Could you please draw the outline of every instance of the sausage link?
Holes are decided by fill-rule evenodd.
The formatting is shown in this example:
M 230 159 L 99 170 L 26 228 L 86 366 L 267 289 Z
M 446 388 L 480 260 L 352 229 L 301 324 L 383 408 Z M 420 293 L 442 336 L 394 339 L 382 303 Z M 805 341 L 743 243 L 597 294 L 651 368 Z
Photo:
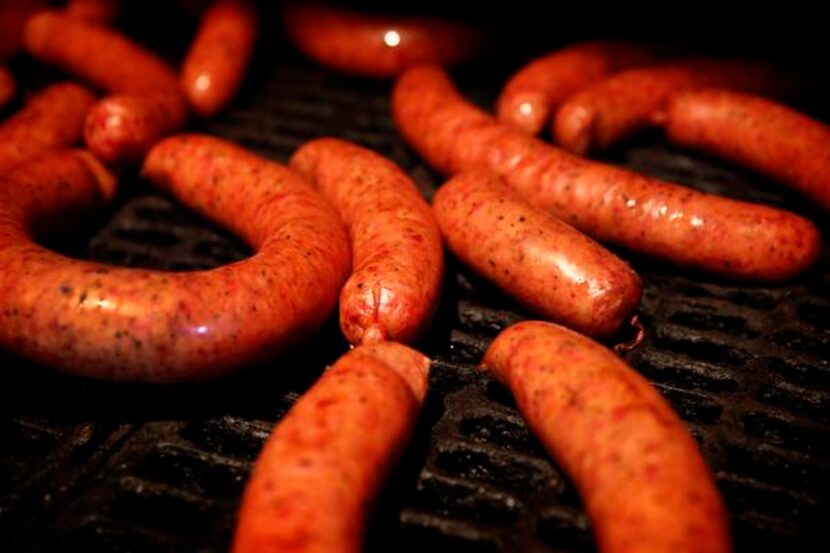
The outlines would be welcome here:
M 525 305 L 544 316 L 590 335 L 605 336 L 613 334 L 628 319 L 639 303 L 642 287 L 640 279 L 628 265 L 588 237 L 540 209 L 530 205 L 489 172 L 472 171 L 459 174 L 443 185 L 434 196 L 433 207 L 447 245 L 460 259 Z
M 790 77 L 765 64 L 734 60 L 691 59 L 664 65 L 631 69 L 612 75 L 578 91 L 562 103 L 554 118 L 552 133 L 557 144 L 574 153 L 585 155 L 591 151 L 605 149 L 664 119 L 666 104 L 673 95 L 683 90 L 705 87 L 722 87 L 776 95 L 789 91 L 794 84 Z
M 669 140 L 679 145 L 702 151 L 739 164 L 791 187 L 819 204 L 824 209 L 830 212 L 830 127 L 783 105 L 752 95 L 724 90 L 709 89 L 682 93 L 671 100 L 667 113 L 665 128 Z
M 115 20 L 121 9 L 121 4 L 120 0 L 68 0 L 66 4 L 65 11 L 68 16 L 74 19 L 91 23 L 100 24 L 108 24 Z
M 27 102 L 24 108 L 0 125 L 0 173 L 47 150 L 70 146 L 77 142 L 81 136 L 84 122 L 88 111 L 95 101 L 95 96 L 87 88 L 74 83 L 69 82 L 51 85 Z
M 267 358 L 313 332 L 322 324 L 336 304 L 337 295 L 349 272 L 349 246 L 345 229 L 326 200 L 287 168 L 267 161 L 219 139 L 195 135 L 180 135 L 165 140 L 152 149 L 144 165 L 145 176 L 195 211 L 238 234 L 256 253 L 248 259 L 206 271 L 168 272 L 116 267 L 64 257 L 33 243 L 31 223 L 52 220 L 63 210 L 86 205 L 95 182 L 77 169 L 78 160 L 63 153 L 17 166 L 0 183 L 0 286 L 3 309 L 0 313 L 0 346 L 50 366 L 79 375 L 114 380 L 165 382 L 204 379 Z
M 651 49 L 641 45 L 619 41 L 591 41 L 578 43 L 552 52 L 533 60 L 516 73 L 506 84 L 497 102 L 497 118 L 503 123 L 531 135 L 538 135 L 551 120 L 552 116 L 561 102 L 578 90 L 610 73 L 629 67 L 653 61 L 655 56 Z
M 193 110 L 201 116 L 208 117 L 216 114 L 228 104 L 239 88 L 251 59 L 258 31 L 257 11 L 252 0 L 215 0 L 203 14 L 197 34 L 188 52 L 181 70 L 181 84 Z
M 528 426 L 572 480 L 580 494 L 592 524 L 600 552 L 607 553 L 717 553 L 731 551 L 727 513 L 701 453 L 682 422 L 659 393 L 615 354 L 589 339 L 557 325 L 541 322 L 525 322 L 509 327 L 496 338 L 485 355 L 483 366 L 498 380 L 509 387 Z
M 31 55 L 45 63 L 55 65 L 88 81 L 96 86 L 117 94 L 105 98 L 92 107 L 86 121 L 84 135 L 88 147 L 101 159 L 110 163 L 140 161 L 149 149 L 164 136 L 182 127 L 186 121 L 187 107 L 175 72 L 154 54 L 142 48 L 123 35 L 111 29 L 75 20 L 65 14 L 43 10 L 29 19 L 24 30 L 24 46 Z
M 443 273 L 443 252 L 440 232 L 432 212 L 415 185 L 395 164 L 372 151 L 338 139 L 325 138 L 312 141 L 301 147 L 292 157 L 290 167 L 307 178 L 334 204 L 349 230 L 352 244 L 353 272 L 343 289 L 340 298 L 340 325 L 348 340 L 354 344 L 380 340 L 407 342 L 414 340 L 425 331 L 437 307 Z
M 807 269 L 816 259 L 820 250 L 820 234 L 811 222 L 794 214 L 770 207 L 731 200 L 640 175 L 624 169 L 580 158 L 499 124 L 482 111 L 463 100 L 444 71 L 434 67 L 413 68 L 399 79 L 393 93 L 393 114 L 399 133 L 432 165 L 448 176 L 467 169 L 485 168 L 502 176 L 505 182 L 527 199 L 592 237 L 682 265 L 729 277 L 773 282 L 790 278 Z
M 280 552 L 285 553 L 358 553 L 362 551 L 367 516 L 372 504 L 389 472 L 406 447 L 424 399 L 430 362 L 426 357 L 400 344 L 387 342 L 360 346 L 343 355 L 294 406 L 276 426 L 257 460 L 243 498 L 232 549 L 236 553 Z
M 16 82 L 11 72 L 4 66 L 0 65 L 0 110 L 7 105 L 14 96 L 16 91 Z
M 328 68 L 349 74 L 379 78 L 394 77 L 409 67 L 423 63 L 453 65 L 470 58 L 482 41 L 478 31 L 467 26 L 435 18 L 413 17 L 388 17 L 361 13 L 339 8 L 313 4 L 292 3 L 286 6 L 283 13 L 285 31 L 295 46 L 308 57 Z

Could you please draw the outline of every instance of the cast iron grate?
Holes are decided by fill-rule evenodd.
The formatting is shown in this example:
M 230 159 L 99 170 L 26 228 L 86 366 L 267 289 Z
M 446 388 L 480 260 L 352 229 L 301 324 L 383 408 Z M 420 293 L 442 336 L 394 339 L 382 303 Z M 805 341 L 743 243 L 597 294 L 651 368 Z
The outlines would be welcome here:
M 223 551 L 229 543 L 238 502 L 251 464 L 273 424 L 345 346 L 333 320 L 318 336 L 286 357 L 219 382 L 162 388 L 93 382 L 67 377 L 3 354 L 4 380 L 0 397 L 0 551 Z M 827 252 L 817 268 L 794 284 L 775 288 L 741 287 L 634 258 L 647 286 L 641 312 L 650 332 L 642 347 L 628 355 L 629 362 L 654 382 L 686 420 L 709 460 L 731 511 L 738 551 L 786 550 L 820 551 L 830 546 L 825 526 L 828 517 L 830 397 L 830 273 Z M 370 533 L 371 550 L 421 550 L 425 547 L 453 548 L 458 551 L 591 551 L 590 529 L 574 490 L 527 430 L 506 391 L 474 370 L 489 341 L 503 328 L 528 314 L 450 260 L 444 300 L 434 328 L 421 346 L 435 361 L 427 407 L 407 456 L 381 500 Z M 428 197 L 439 181 L 396 136 L 389 117 L 388 84 L 334 76 L 286 53 L 261 65 L 232 109 L 201 127 L 282 162 L 304 141 L 322 135 L 339 136 L 372 147 L 395 160 L 414 177 Z M 248 250 L 234 239 L 149 189 L 146 183 L 126 177 L 122 196 L 100 229 L 65 246 L 65 250 L 112 263 L 180 270 L 206 268 L 244 257 Z M 657 138 L 648 137 L 608 155 L 611 160 L 643 171 L 730 195 L 784 205 L 821 217 L 808 206 L 771 185 L 720 164 L 668 148 Z M 503 76 L 472 74 L 462 81 L 475 99 L 490 100 Z

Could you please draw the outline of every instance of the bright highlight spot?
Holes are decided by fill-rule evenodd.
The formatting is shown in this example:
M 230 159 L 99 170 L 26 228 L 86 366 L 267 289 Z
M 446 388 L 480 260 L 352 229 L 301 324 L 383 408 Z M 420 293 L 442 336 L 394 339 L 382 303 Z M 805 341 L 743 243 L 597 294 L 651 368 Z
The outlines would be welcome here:
M 519 107 L 519 112 L 523 115 L 527 116 L 531 115 L 533 109 L 531 104 L 527 102 L 523 102 Z
M 401 38 L 398 32 L 394 30 L 388 30 L 384 35 L 383 39 L 385 44 L 390 47 L 395 47 L 399 45 L 401 41 Z
M 196 80 L 195 85 L 198 91 L 205 91 L 210 88 L 211 84 L 211 79 L 209 75 L 205 74 L 201 74 Z

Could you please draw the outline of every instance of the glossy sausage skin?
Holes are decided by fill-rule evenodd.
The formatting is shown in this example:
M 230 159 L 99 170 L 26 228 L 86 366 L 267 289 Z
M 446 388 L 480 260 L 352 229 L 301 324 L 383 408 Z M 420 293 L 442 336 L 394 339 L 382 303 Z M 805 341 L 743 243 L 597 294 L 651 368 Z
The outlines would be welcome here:
M 118 15 L 121 8 L 121 4 L 120 0 L 68 0 L 66 4 L 65 11 L 68 16 L 72 18 L 91 23 L 100 24 L 107 24 L 112 22 Z
M 358 553 L 362 551 L 366 520 L 372 504 L 389 472 L 403 452 L 417 419 L 425 395 L 430 361 L 423 355 L 400 344 L 385 342 L 359 346 L 342 356 L 294 406 L 276 426 L 257 460 L 242 501 L 232 551 L 236 553 Z
M 542 210 L 525 201 L 503 183 L 500 178 L 486 171 L 461 172 L 442 186 L 434 197 L 433 208 L 448 246 L 461 260 L 534 311 L 586 334 L 597 336 L 610 336 L 627 321 L 639 303 L 642 287 L 640 279 L 628 265 L 588 237 Z
M 284 28 L 294 45 L 308 57 L 328 68 L 348 74 L 380 78 L 392 77 L 417 64 L 426 63 L 453 65 L 471 57 L 482 39 L 476 29 L 439 19 L 411 17 L 389 17 L 361 13 L 339 8 L 313 4 L 294 3 L 285 7 L 283 15 Z
M 97 157 L 109 163 L 140 161 L 149 149 L 164 136 L 184 126 L 187 108 L 176 74 L 156 55 L 142 48 L 123 35 L 111 29 L 75 20 L 64 14 L 44 10 L 28 19 L 24 33 L 24 45 L 29 53 L 40 61 L 54 65 L 114 94 L 99 101 L 90 111 L 85 124 L 84 137 L 88 146 Z
M 665 130 L 669 140 L 679 145 L 708 153 L 746 167 L 794 189 L 816 202 L 825 210 L 830 211 L 830 127 L 816 120 L 778 103 L 752 95 L 724 90 L 709 89 L 683 93 L 673 98 L 667 111 Z
M 693 438 L 662 396 L 642 377 L 612 352 L 582 335 L 553 324 L 533 321 L 516 324 L 503 331 L 489 347 L 482 365 L 511 390 L 526 423 L 575 484 L 588 513 L 600 552 L 606 553 L 725 553 L 731 551 L 728 517 L 712 477 Z
M 642 45 L 619 41 L 592 41 L 579 43 L 557 50 L 533 60 L 516 73 L 506 84 L 497 102 L 497 118 L 503 123 L 531 135 L 538 135 L 549 122 L 561 102 L 578 90 L 606 75 L 621 69 L 653 61 L 654 55 L 650 49 Z
M 33 243 L 31 225 L 39 221 L 73 221 L 66 217 L 55 218 L 65 210 L 86 207 L 97 194 L 97 183 L 61 154 L 17 166 L 0 183 L 0 285 L 3 309 L 0 324 L 0 344 L 11 351 L 69 373 L 110 380 L 167 382 L 202 379 L 222 374 L 278 353 L 319 328 L 334 307 L 340 288 L 348 275 L 350 254 L 346 232 L 334 209 L 308 184 L 285 167 L 267 161 L 218 139 L 191 134 L 168 138 L 153 148 L 144 165 L 144 174 L 158 186 L 195 211 L 238 234 L 256 253 L 250 258 L 210 270 L 187 272 L 168 272 L 109 266 L 62 256 Z
M 340 325 L 348 340 L 353 344 L 382 340 L 409 342 L 420 336 L 426 329 L 437 307 L 443 274 L 443 251 L 440 231 L 431 210 L 415 185 L 396 165 L 375 152 L 342 140 L 323 138 L 306 143 L 292 157 L 290 167 L 307 178 L 334 204 L 350 232 L 353 258 L 353 273 L 340 294 Z
M 734 60 L 690 59 L 669 64 L 631 69 L 612 75 L 578 91 L 562 103 L 554 118 L 552 133 L 557 144 L 574 153 L 585 155 L 591 151 L 605 149 L 646 128 L 662 121 L 667 102 L 675 94 L 684 90 L 714 86 L 777 95 L 788 91 L 794 84 L 790 77 L 766 64 Z
M 87 113 L 95 100 L 93 93 L 84 87 L 74 83 L 69 82 L 50 85 L 27 102 L 24 108 L 0 125 L 0 172 L 31 158 L 47 150 L 71 146 L 80 139 Z
M 253 0 L 216 0 L 204 11 L 197 34 L 186 56 L 181 73 L 181 84 L 193 110 L 201 116 L 208 117 L 216 114 L 230 102 L 241 84 L 251 59 L 258 31 L 257 13 Z
M 14 78 L 10 71 L 4 66 L 0 65 L 0 110 L 14 97 L 16 90 L 16 83 Z
M 765 206 L 735 201 L 640 175 L 624 169 L 580 158 L 500 124 L 464 100 L 441 68 L 421 67 L 410 70 L 399 79 L 393 93 L 393 114 L 399 133 L 435 168 L 447 175 L 470 169 L 485 168 L 502 176 L 506 183 L 532 203 L 541 207 L 592 237 L 682 265 L 728 277 L 764 281 L 780 281 L 801 273 L 814 262 L 820 250 L 820 234 L 811 222 L 794 214 Z

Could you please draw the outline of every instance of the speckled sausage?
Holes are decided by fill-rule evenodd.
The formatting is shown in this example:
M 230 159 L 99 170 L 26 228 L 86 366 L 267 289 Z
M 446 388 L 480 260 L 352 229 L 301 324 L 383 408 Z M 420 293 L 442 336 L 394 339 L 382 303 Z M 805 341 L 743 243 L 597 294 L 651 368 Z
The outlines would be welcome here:
M 112 22 L 118 16 L 121 6 L 120 0 L 68 0 L 66 4 L 65 11 L 68 16 L 82 21 L 99 24 L 107 24 Z
M 432 206 L 449 249 L 466 264 L 537 313 L 587 334 L 595 336 L 609 336 L 619 329 L 629 318 L 639 303 L 642 287 L 640 279 L 627 264 L 586 236 L 542 210 L 531 205 L 502 183 L 500 178 L 486 171 L 462 172 L 444 184 L 435 195 Z
M 679 145 L 702 151 L 749 168 L 796 190 L 819 204 L 824 209 L 830 212 L 830 127 L 783 105 L 752 95 L 724 90 L 709 89 L 682 93 L 672 99 L 667 112 L 665 128 L 669 140 Z
M 111 29 L 75 20 L 64 14 L 51 11 L 43 11 L 29 18 L 24 31 L 24 46 L 29 53 L 42 62 L 54 65 L 114 94 L 98 102 L 90 111 L 85 124 L 84 137 L 88 146 L 97 157 L 109 163 L 141 161 L 148 150 L 164 136 L 184 126 L 187 113 L 186 102 L 180 90 L 178 76 L 160 58 L 137 45 L 123 35 Z
M 650 62 L 655 58 L 652 49 L 634 43 L 618 41 L 592 41 L 578 43 L 559 49 L 533 60 L 516 73 L 506 84 L 497 102 L 497 118 L 503 123 L 532 135 L 538 135 L 550 121 L 560 103 L 576 91 L 604 76 L 621 69 Z
M 385 342 L 357 347 L 340 358 L 294 406 L 276 426 L 257 460 L 243 498 L 232 548 L 233 553 L 358 553 L 362 551 L 367 516 L 372 504 L 389 472 L 405 448 L 424 399 L 430 362 L 423 355 L 400 344 Z
M 820 249 L 820 234 L 811 222 L 792 213 L 768 207 L 731 200 L 640 175 L 627 170 L 577 157 L 498 123 L 482 111 L 462 99 L 445 72 L 435 66 L 411 69 L 398 80 L 393 93 L 393 115 L 399 132 L 430 164 L 445 174 L 451 175 L 464 170 L 485 168 L 501 175 L 510 186 L 533 204 L 543 208 L 592 237 L 682 265 L 729 277 L 765 281 L 780 281 L 801 273 L 815 261 Z
M 589 339 L 555 324 L 531 321 L 513 325 L 500 334 L 487 351 L 482 365 L 498 380 L 509 387 L 528 426 L 571 479 L 583 499 L 599 548 L 602 553 L 721 553 L 732 551 L 727 513 L 701 453 L 683 423 L 659 393 L 615 354 Z
M 421 63 L 433 63 L 443 65 L 453 65 L 470 58 L 479 45 L 481 37 L 478 31 L 467 26 L 434 18 L 380 16 L 315 4 L 293 3 L 284 8 L 283 20 L 286 33 L 296 47 L 313 60 L 328 68 L 349 74 L 379 78 L 393 77 L 408 68 Z
M 440 231 L 431 210 L 415 185 L 395 164 L 375 152 L 342 140 L 323 138 L 306 143 L 292 157 L 290 167 L 307 178 L 332 202 L 345 222 L 351 236 L 353 273 L 340 294 L 340 325 L 348 340 L 354 344 L 383 340 L 409 342 L 420 336 L 426 329 L 437 307 L 443 273 L 443 251 Z
M 195 112 L 204 117 L 215 115 L 229 103 L 239 88 L 251 59 L 258 31 L 257 11 L 252 0 L 216 0 L 204 11 L 198 31 L 184 61 L 181 72 L 181 83 L 185 94 Z
M 578 91 L 562 103 L 554 118 L 552 133 L 557 144 L 574 153 L 584 155 L 593 150 L 604 149 L 664 119 L 666 103 L 676 93 L 684 90 L 705 87 L 720 87 L 750 91 L 757 93 L 778 95 L 790 90 L 794 84 L 790 77 L 766 64 L 734 60 L 689 59 L 664 65 L 631 69 L 612 75 Z
M 47 150 L 73 145 L 80 139 L 85 119 L 88 111 L 95 101 L 93 93 L 84 87 L 74 83 L 60 83 L 49 86 L 27 102 L 24 108 L 0 125 L 0 172 L 37 155 Z
M 116 267 L 63 257 L 32 242 L 32 223 L 75 219 L 55 216 L 67 210 L 84 207 L 100 196 L 112 196 L 108 181 L 106 194 L 75 157 L 59 154 L 16 167 L 0 182 L 0 306 L 0 346 L 21 355 L 72 374 L 113 380 L 159 382 L 194 380 L 215 376 L 274 355 L 317 330 L 335 307 L 338 292 L 349 273 L 350 253 L 346 231 L 330 204 L 292 171 L 218 139 L 195 135 L 180 135 L 162 141 L 149 154 L 142 171 L 152 181 L 187 206 L 239 235 L 256 253 L 250 258 L 208 271 L 168 272 Z
M 13 98 L 16 91 L 16 83 L 14 78 L 10 71 L 4 66 L 0 65 L 0 108 L 5 107 L 8 102 Z

